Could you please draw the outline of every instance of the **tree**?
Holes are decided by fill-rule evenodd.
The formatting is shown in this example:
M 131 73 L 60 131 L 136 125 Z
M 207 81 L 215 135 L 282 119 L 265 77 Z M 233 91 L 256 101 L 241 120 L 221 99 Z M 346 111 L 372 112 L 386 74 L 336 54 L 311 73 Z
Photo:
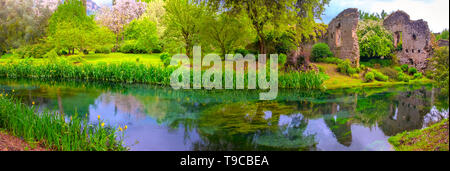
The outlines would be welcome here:
M 392 53 L 394 49 L 393 42 L 393 38 L 391 33 L 382 26 L 382 21 L 369 20 L 365 20 L 358 23 L 357 33 L 360 49 L 360 53 L 361 57 L 373 58 L 374 57 L 391 57 Z
M 441 33 L 436 36 L 436 40 L 449 40 L 449 30 L 448 29 L 444 29 Z
M 202 37 L 202 40 L 205 40 L 220 50 L 222 57 L 224 57 L 235 49 L 239 47 L 247 45 L 253 38 L 251 28 L 248 28 L 249 22 L 245 16 L 240 15 L 237 17 L 230 15 L 232 14 L 225 13 L 215 14 L 217 13 L 212 13 L 206 17 L 205 17 L 201 33 Z
M 171 41 L 182 42 L 182 46 L 184 46 L 187 56 L 191 57 L 193 49 L 193 46 L 199 44 L 200 40 L 201 22 L 202 21 L 206 11 L 204 5 L 198 4 L 192 0 L 167 0 L 165 6 L 166 14 L 164 20 L 164 22 L 167 28 L 165 34 L 167 36 L 171 39 L 166 41 Z
M 260 53 L 266 54 L 265 42 L 266 38 L 265 30 L 272 28 L 276 30 L 288 25 L 297 25 L 296 30 L 299 34 L 303 34 L 304 31 L 308 32 L 312 29 L 304 29 L 300 26 L 305 25 L 304 28 L 308 28 L 313 23 L 315 19 L 319 18 L 324 9 L 324 5 L 328 4 L 329 0 L 280 0 L 276 1 L 270 0 L 204 0 L 209 3 L 215 8 L 219 8 L 228 9 L 232 11 L 245 11 L 245 14 L 249 17 L 258 37 Z
M 117 49 L 119 45 L 120 37 L 122 33 L 125 26 L 135 19 L 140 17 L 144 13 L 146 9 L 146 3 L 134 0 L 120 0 L 115 2 L 115 3 L 111 8 L 107 7 L 101 8 L 98 14 L 96 19 L 98 23 L 108 28 L 113 31 L 116 36 L 116 42 L 115 49 Z M 122 36 L 121 40 L 125 39 Z
M 448 94 L 449 90 L 449 48 L 447 47 L 439 47 L 441 48 L 435 50 L 434 53 L 432 60 L 431 58 L 432 73 L 433 79 L 437 81 L 437 85 L 442 88 L 442 93 L 444 94 Z
M 87 16 L 83 3 L 79 0 L 65 0 L 63 4 L 59 5 L 56 11 L 51 17 L 49 21 L 49 26 L 48 31 L 49 35 L 47 41 L 58 49 L 68 49 L 70 54 L 74 54 L 76 49 L 82 52 L 88 48 L 92 48 L 95 44 L 99 44 L 96 39 L 99 36 L 105 34 L 99 34 L 100 29 L 95 23 L 93 17 Z
M 41 38 L 45 36 L 48 24 L 48 20 L 57 6 L 61 2 L 58 0 L 0 0 L 0 55 L 2 52 L 6 52 L 13 48 L 17 48 L 21 46 L 35 43 L 39 42 Z
M 146 11 L 141 17 L 146 18 L 155 23 L 156 25 L 159 38 L 161 39 L 166 29 L 165 25 L 163 23 L 163 19 L 166 12 L 164 7 L 165 3 L 164 0 L 152 0 L 149 2 L 148 3 Z
M 140 48 L 138 49 L 144 49 L 149 53 L 151 53 L 153 49 L 158 48 L 159 44 L 159 43 L 156 26 L 154 22 L 150 21 L 150 19 L 145 17 L 135 20 L 133 20 L 130 24 L 125 27 L 124 35 L 126 40 L 136 40 L 136 45 L 134 45 Z

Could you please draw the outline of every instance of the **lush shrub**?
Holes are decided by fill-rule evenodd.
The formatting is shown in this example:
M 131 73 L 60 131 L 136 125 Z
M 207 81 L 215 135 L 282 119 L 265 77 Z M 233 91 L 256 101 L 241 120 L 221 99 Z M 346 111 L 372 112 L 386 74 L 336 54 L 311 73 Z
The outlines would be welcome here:
M 52 50 L 45 54 L 44 57 L 44 58 L 48 58 L 50 60 L 56 60 L 54 59 L 58 58 L 58 54 L 57 54 L 55 49 L 52 49 Z
M 375 76 L 373 72 L 369 72 L 365 74 L 365 78 L 366 82 L 370 82 L 374 80 L 375 78 Z
M 323 66 L 317 65 L 317 67 L 320 73 L 321 72 L 325 72 L 325 68 Z
M 146 47 L 142 46 L 140 46 L 136 40 L 128 40 L 124 42 L 120 49 L 120 52 L 125 53 L 135 53 L 133 54 L 147 53 Z
M 68 55 L 68 52 L 66 50 L 62 50 L 58 52 L 58 55 Z
M 413 75 L 416 73 L 417 73 L 417 69 L 413 67 L 412 67 L 408 69 L 408 74 Z
M 423 76 L 423 74 L 419 72 L 420 73 L 416 73 L 412 76 L 414 76 L 414 79 L 421 79 Z
M 13 51 L 14 56 L 18 58 L 31 58 L 29 57 L 36 58 L 43 58 L 45 54 L 51 50 L 52 50 L 52 47 L 46 44 L 35 44 L 33 45 L 29 45 L 23 46 Z
M 161 45 L 159 45 L 157 46 L 152 49 L 152 53 L 161 53 L 163 50 Z
M 95 53 L 100 53 L 107 54 L 111 53 L 111 48 L 107 46 L 103 46 L 95 49 Z
M 312 61 L 318 61 L 319 57 L 320 58 L 330 57 L 333 56 L 332 51 L 331 53 L 330 49 L 327 44 L 323 43 L 318 43 L 314 45 L 313 44 L 311 55 Z
M 398 73 L 400 72 L 396 70 L 391 68 L 385 67 L 387 68 L 382 68 L 378 70 L 383 74 L 387 76 L 392 80 L 396 80 L 398 77 Z M 401 68 L 400 71 L 401 73 Z
M 338 65 L 338 71 L 342 73 L 346 74 L 348 73 L 348 69 L 351 68 L 352 68 L 351 63 L 349 59 L 348 59 L 343 62 L 339 64 Z
M 165 66 L 166 67 L 170 65 L 171 61 L 172 58 L 170 57 L 166 58 L 163 60 L 164 67 Z
M 87 49 L 83 50 L 83 54 L 87 55 L 88 53 L 89 55 L 89 50 L 85 50 Z
M 351 68 L 353 67 L 347 69 L 347 74 L 351 75 L 350 76 L 357 73 L 357 69 L 355 68 Z
M 359 67 L 361 71 L 366 71 L 367 69 L 367 68 L 364 64 L 360 64 L 360 67 Z
M 280 54 L 278 57 L 278 63 L 281 67 L 281 68 L 285 66 L 283 65 L 285 65 L 287 60 L 287 56 L 284 54 Z
M 374 74 L 375 79 L 379 81 L 386 81 L 390 78 L 389 77 L 385 75 L 380 72 L 376 71 L 372 71 Z
M 162 62 L 167 58 L 170 58 L 171 57 L 169 53 L 165 52 L 165 53 L 160 54 L 160 58 Z
M 397 66 L 393 68 L 398 72 L 403 72 L 402 68 Z
M 402 64 L 404 65 L 401 65 L 401 68 L 403 72 L 407 72 L 409 68 L 410 67 L 406 64 Z
M 235 52 L 235 54 L 240 54 L 245 57 L 246 55 L 250 53 L 248 50 L 244 49 L 237 49 L 233 52 Z
M 396 80 L 400 81 L 409 82 L 410 78 L 408 75 L 403 73 L 404 72 L 399 72 L 398 75 L 398 79 Z

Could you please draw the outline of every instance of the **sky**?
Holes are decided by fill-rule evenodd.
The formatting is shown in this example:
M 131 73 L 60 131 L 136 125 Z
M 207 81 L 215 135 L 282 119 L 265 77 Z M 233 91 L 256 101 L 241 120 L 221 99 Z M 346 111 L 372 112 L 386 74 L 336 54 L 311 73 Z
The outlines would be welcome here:
M 449 28 L 449 0 L 331 0 L 330 4 L 326 8 L 326 9 L 322 18 L 324 23 L 327 24 L 336 16 L 345 9 L 350 8 L 357 8 L 366 12 L 373 13 L 375 12 L 380 13 L 383 9 L 388 13 L 399 10 L 403 10 L 410 15 L 412 20 L 422 19 L 428 22 L 428 24 L 432 32 L 439 32 L 446 28 Z M 110 5 L 112 2 L 112 0 L 92 0 L 100 6 L 103 5 Z
M 409 14 L 411 19 L 414 20 L 422 19 L 428 22 L 429 27 L 432 32 L 440 32 L 446 28 L 449 28 L 449 0 L 331 0 L 330 4 L 326 8 L 326 9 L 322 18 L 324 23 L 328 24 L 332 19 L 345 9 L 350 8 L 357 8 L 360 10 L 371 13 L 375 12 L 380 13 L 384 9 L 388 13 L 399 10 L 402 10 Z

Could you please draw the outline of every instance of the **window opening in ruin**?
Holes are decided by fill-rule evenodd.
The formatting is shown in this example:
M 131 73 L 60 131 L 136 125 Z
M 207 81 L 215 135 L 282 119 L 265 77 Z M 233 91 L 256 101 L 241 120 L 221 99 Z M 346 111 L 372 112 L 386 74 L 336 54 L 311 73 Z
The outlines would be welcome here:
M 414 63 L 413 59 L 410 58 L 409 61 L 409 62 L 412 66 Z
M 405 53 L 409 53 L 408 49 L 404 50 L 407 52 Z
M 412 49 L 412 53 L 416 52 L 414 51 L 416 50 Z
M 418 53 L 421 53 L 421 51 L 422 50 L 418 49 Z
M 417 38 L 415 34 L 413 34 L 413 40 L 416 40 Z
M 340 47 L 341 45 L 341 23 L 338 23 L 337 27 L 336 28 L 336 32 L 335 41 L 336 47 Z
M 401 51 L 403 50 L 402 47 L 402 32 L 400 31 L 396 32 L 394 34 L 394 47 L 395 47 L 397 51 Z

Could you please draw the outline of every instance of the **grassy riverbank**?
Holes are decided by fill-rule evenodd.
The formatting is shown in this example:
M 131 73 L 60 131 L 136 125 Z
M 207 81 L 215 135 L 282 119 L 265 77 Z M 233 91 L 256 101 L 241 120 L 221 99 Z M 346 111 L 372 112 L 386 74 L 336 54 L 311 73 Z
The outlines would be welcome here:
M 123 83 L 140 83 L 170 86 L 170 75 L 176 69 L 173 67 L 164 67 L 158 54 L 126 54 L 122 53 L 100 54 L 91 54 L 85 55 L 74 55 L 53 60 L 45 59 L 17 59 L 5 54 L 0 60 L 0 77 L 15 78 L 29 78 L 43 80 L 74 80 L 101 81 Z M 304 90 L 323 89 L 361 88 L 368 87 L 385 87 L 397 85 L 414 84 L 430 84 L 434 82 L 426 77 L 407 81 L 398 81 L 394 79 L 390 79 L 385 81 L 379 81 L 375 80 L 368 82 L 364 80 L 364 74 L 360 73 L 358 77 L 348 75 L 340 72 L 337 64 L 331 63 L 314 63 L 324 70 L 320 72 L 301 72 L 295 71 L 279 73 L 279 88 L 288 88 Z M 247 83 L 247 77 L 245 82 Z
M 393 145 L 396 151 L 449 151 L 449 129 L 448 125 L 449 123 L 448 118 L 442 121 L 429 127 L 424 129 L 401 133 L 389 138 L 389 142 Z
M 415 85 L 432 84 L 433 80 L 423 77 L 419 79 L 410 80 L 407 82 L 390 79 L 386 81 L 379 81 L 375 80 L 370 82 L 367 82 L 362 79 L 363 75 L 362 72 L 357 78 L 338 72 L 338 67 L 336 64 L 322 63 L 316 63 L 316 65 L 321 67 L 324 69 L 324 73 L 328 75 L 330 78 L 323 82 L 323 86 L 327 89 L 342 89 L 353 88 L 376 87 L 388 87 L 398 85 Z
M 46 111 L 37 113 L 34 107 L 29 107 L 7 94 L 3 93 L 0 96 L 0 128 L 11 135 L 17 137 L 21 137 L 22 139 L 30 144 L 37 144 L 50 150 L 63 151 L 122 151 L 127 149 L 123 144 L 120 136 L 122 128 L 113 128 L 106 126 L 100 117 L 97 125 L 88 124 L 88 120 L 84 119 L 80 116 L 74 115 L 74 117 L 67 118 L 57 113 Z

